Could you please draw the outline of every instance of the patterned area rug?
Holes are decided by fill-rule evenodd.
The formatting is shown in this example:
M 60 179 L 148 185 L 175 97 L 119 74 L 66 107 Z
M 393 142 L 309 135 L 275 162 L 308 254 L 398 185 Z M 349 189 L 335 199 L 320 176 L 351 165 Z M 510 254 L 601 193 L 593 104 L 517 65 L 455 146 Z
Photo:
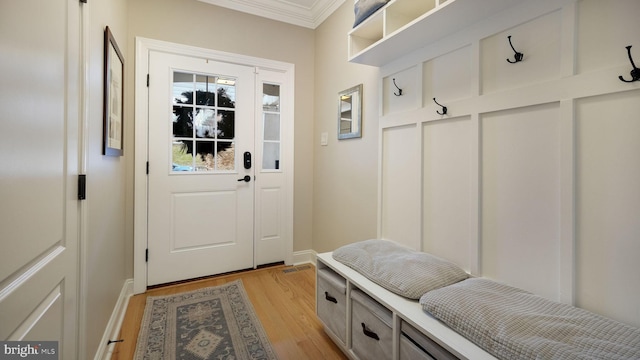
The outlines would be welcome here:
M 135 359 L 140 360 L 180 359 L 189 360 L 213 359 L 224 360 L 263 359 L 267 360 L 278 359 L 275 354 L 240 280 L 226 284 L 173 295 L 148 297 L 137 343 Z

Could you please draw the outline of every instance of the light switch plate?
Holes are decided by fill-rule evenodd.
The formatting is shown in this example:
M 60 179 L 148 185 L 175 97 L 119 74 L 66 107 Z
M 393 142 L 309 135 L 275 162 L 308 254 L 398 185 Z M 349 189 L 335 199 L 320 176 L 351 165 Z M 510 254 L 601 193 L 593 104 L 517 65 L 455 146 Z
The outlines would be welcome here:
M 328 133 L 326 132 L 322 132 L 324 133 L 321 133 L 320 145 L 323 146 L 327 146 L 328 144 Z

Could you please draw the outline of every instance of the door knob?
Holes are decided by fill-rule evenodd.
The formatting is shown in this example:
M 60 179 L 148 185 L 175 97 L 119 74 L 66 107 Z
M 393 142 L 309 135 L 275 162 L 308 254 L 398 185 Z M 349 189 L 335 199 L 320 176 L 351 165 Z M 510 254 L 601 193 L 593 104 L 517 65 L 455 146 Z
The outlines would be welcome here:
M 237 180 L 239 182 L 243 181 L 246 182 L 250 182 L 251 180 L 251 176 L 247 175 L 244 176 L 244 177 Z

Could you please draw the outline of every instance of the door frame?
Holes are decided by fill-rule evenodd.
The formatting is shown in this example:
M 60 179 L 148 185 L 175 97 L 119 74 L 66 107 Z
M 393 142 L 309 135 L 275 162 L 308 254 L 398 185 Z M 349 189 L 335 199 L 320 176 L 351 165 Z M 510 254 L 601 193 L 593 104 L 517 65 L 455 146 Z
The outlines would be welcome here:
M 285 76 L 286 81 L 283 85 L 294 95 L 294 65 L 289 63 L 242 55 L 140 37 L 136 37 L 135 58 L 134 99 L 135 111 L 134 202 L 134 279 L 133 290 L 134 294 L 145 293 L 147 285 L 147 264 L 146 260 L 148 213 L 148 178 L 147 174 L 148 148 L 148 101 L 147 75 L 149 72 L 149 55 L 151 51 L 156 51 L 174 54 L 190 56 L 231 63 L 282 72 Z M 294 158 L 293 154 L 294 144 L 294 109 L 292 96 L 291 105 L 282 111 L 284 126 L 282 133 L 282 156 L 284 163 L 289 164 L 285 172 L 285 183 L 286 213 L 287 225 L 285 230 L 286 244 L 285 264 L 289 265 L 293 264 L 293 204 Z

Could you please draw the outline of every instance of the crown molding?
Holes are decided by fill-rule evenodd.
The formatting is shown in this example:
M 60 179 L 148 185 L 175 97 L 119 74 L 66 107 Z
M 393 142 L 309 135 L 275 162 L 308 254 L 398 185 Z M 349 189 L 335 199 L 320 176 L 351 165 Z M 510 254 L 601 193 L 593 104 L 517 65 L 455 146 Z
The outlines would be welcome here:
M 341 5 L 346 0 L 307 0 L 309 1 L 296 0 L 197 0 L 199 1 L 226 8 L 291 24 L 308 28 L 314 29 L 318 26 Z M 303 5 L 311 1 L 313 5 Z

